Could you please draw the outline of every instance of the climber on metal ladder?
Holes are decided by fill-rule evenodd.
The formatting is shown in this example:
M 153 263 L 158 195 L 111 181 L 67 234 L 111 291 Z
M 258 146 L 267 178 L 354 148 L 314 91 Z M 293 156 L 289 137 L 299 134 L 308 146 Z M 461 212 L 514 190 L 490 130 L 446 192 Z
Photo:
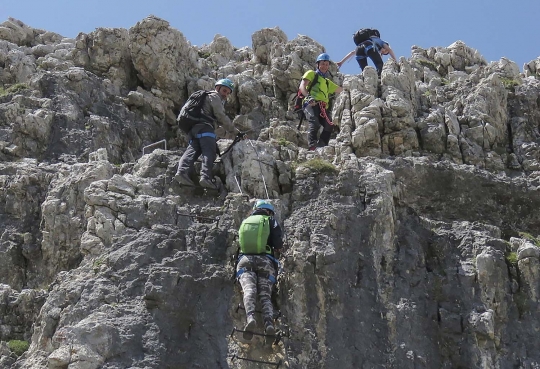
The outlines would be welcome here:
M 283 246 L 282 231 L 280 226 L 274 217 L 275 211 L 274 207 L 268 200 L 258 200 L 254 206 L 254 211 L 242 223 L 239 230 L 239 241 L 240 247 L 238 261 L 236 269 L 236 276 L 240 283 L 244 294 L 243 298 L 247 320 L 247 324 L 242 332 L 244 340 L 251 340 L 257 323 L 255 316 L 255 308 L 258 294 L 261 306 L 265 330 L 264 334 L 265 338 L 275 338 L 274 317 L 274 309 L 271 299 L 272 287 L 275 282 L 279 265 L 277 258 Z

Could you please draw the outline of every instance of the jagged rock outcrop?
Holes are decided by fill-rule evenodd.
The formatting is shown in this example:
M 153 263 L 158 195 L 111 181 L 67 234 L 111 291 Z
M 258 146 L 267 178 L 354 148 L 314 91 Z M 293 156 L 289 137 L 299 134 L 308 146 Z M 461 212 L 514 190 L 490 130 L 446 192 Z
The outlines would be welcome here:
M 540 275 L 540 156 L 538 59 L 525 65 L 523 73 L 507 58 L 488 64 L 479 52 L 458 41 L 447 47 L 413 48 L 411 57 L 385 63 L 380 80 L 371 66 L 359 75 L 332 74 L 345 90 L 333 101 L 332 118 L 338 127 L 328 146 L 313 153 L 305 149 L 305 131 L 296 131 L 297 119 L 287 110 L 301 77 L 324 47 L 305 35 L 291 40 L 278 28 L 260 30 L 252 35 L 252 47 L 237 48 L 219 34 L 208 45 L 194 46 L 164 20 L 150 16 L 129 29 L 102 29 L 70 39 L 30 27 L 13 18 L 0 25 L 0 225 L 0 366 L 12 369 L 259 368 L 242 358 L 278 363 L 288 368 L 538 368 Z M 230 261 L 237 248 L 236 231 L 256 198 L 268 198 L 274 202 L 287 239 L 275 302 L 281 313 L 276 322 L 283 335 L 274 346 L 264 345 L 260 336 L 249 345 L 231 330 L 244 325 L 239 286 L 232 281 L 233 267 Z M 177 185 L 172 179 L 187 139 L 175 126 L 175 116 L 188 95 L 199 88 L 212 89 L 217 78 L 230 77 L 237 86 L 226 107 L 237 128 L 250 134 L 223 156 L 214 169 L 230 193 L 225 199 Z M 17 359 L 5 342 L 15 340 L 30 341 L 29 351 Z M 218 141 L 222 153 L 231 143 L 230 138 Z
M 47 296 L 47 291 L 36 289 L 23 289 L 19 291 L 13 289 L 8 285 L 2 284 L 0 287 L 0 310 L 1 314 L 0 327 L 1 341 L 6 341 L 14 339 L 22 340 L 30 332 L 40 310 Z

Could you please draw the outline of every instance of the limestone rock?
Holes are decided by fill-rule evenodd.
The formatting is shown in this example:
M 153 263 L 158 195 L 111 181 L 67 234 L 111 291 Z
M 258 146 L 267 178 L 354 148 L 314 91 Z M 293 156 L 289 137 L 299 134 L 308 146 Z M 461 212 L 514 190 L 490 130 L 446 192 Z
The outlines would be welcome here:
M 254 52 L 254 54 L 262 64 L 268 65 L 270 60 L 269 56 L 272 52 L 273 45 L 287 42 L 287 37 L 283 31 L 278 27 L 273 28 L 266 28 L 254 33 L 252 36 L 252 45 Z
M 32 333 L 32 326 L 36 319 L 42 306 L 45 302 L 47 294 L 45 290 L 37 290 L 23 289 L 19 291 L 13 289 L 8 285 L 0 284 L 0 312 L 2 312 L 0 335 L 0 341 L 8 341 L 12 340 L 29 341 Z M 4 349 L 0 347 L 0 356 L 9 356 Z
M 537 368 L 539 361 L 540 254 L 535 242 L 540 236 L 539 85 L 536 60 L 526 65 L 523 76 L 508 58 L 487 64 L 479 52 L 458 41 L 447 47 L 412 48 L 412 57 L 386 62 L 380 79 L 372 66 L 357 75 L 342 75 L 331 65 L 332 79 L 345 89 L 331 100 L 334 130 L 328 147 L 307 151 L 307 124 L 300 125 L 290 106 L 303 74 L 314 67 L 316 56 L 326 49 L 311 37 L 300 35 L 290 41 L 278 27 L 254 32 L 251 47 L 234 48 L 228 39 L 217 34 L 209 45 L 194 46 L 164 20 L 150 15 L 128 30 L 100 28 L 72 39 L 30 27 L 12 18 L 0 25 L 0 80 L 5 92 L 0 98 L 0 364 L 8 369 L 92 368 L 122 369 L 248 367 L 239 357 L 281 363 L 290 368 Z M 247 346 L 232 329 L 246 324 L 239 287 L 232 282 L 239 227 L 258 197 L 271 199 L 286 240 L 274 302 L 281 313 L 275 323 L 283 335 L 275 346 L 263 346 L 259 335 Z M 230 77 L 237 86 L 224 107 L 238 130 L 248 133 L 214 164 L 214 173 L 229 193 L 222 198 L 200 188 L 181 187 L 172 179 L 189 138 L 177 129 L 175 119 L 187 96 L 198 89 L 213 90 L 216 79 Z M 4 342 L 16 339 L 30 341 L 29 351 L 16 360 Z M 223 153 L 233 141 L 218 129 L 218 149 Z M 256 332 L 264 330 L 259 315 Z
M 129 30 L 131 59 L 138 77 L 148 89 L 153 88 L 159 89 L 170 100 L 178 102 L 187 98 L 183 87 L 190 76 L 198 74 L 196 61 L 197 55 L 194 49 L 179 31 L 171 28 L 167 21 L 151 16 L 139 22 Z
M 519 247 L 517 251 L 518 260 L 521 260 L 527 258 L 536 258 L 536 259 L 540 258 L 540 249 L 539 247 L 534 245 L 530 242 L 524 241 Z
M 534 77 L 538 79 L 540 71 L 540 58 L 536 58 L 538 59 L 533 60 L 528 63 L 525 64 L 523 68 L 525 76 L 528 77 Z
M 7 368 L 8 368 L 14 363 L 16 359 L 16 355 L 12 353 L 8 346 L 6 342 L 0 342 L 0 364 Z
M 116 29 L 100 28 L 89 34 L 80 33 L 77 37 L 72 55 L 75 65 L 80 66 L 104 78 L 111 80 L 112 85 L 116 87 L 116 94 L 133 89 L 137 84 L 134 67 L 131 59 L 129 34 L 127 30 L 123 29 Z
M 20 46 L 33 46 L 32 44 L 34 40 L 34 34 L 33 29 L 22 22 L 18 20 L 13 18 L 9 18 L 8 20 L 1 23 L 0 28 L 0 38 L 16 44 Z

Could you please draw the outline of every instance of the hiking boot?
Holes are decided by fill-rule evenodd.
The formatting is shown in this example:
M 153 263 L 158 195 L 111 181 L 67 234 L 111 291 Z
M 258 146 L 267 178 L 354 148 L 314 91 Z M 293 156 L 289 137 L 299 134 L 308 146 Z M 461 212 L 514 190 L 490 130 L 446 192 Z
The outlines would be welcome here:
M 194 182 L 190 179 L 189 174 L 180 172 L 176 174 L 174 178 L 180 185 L 189 186 L 195 186 Z
M 271 319 L 266 319 L 265 322 L 265 338 L 264 336 L 265 343 L 271 345 L 275 338 L 275 329 Z
M 244 328 L 243 337 L 244 339 L 248 341 L 252 339 L 253 337 L 253 330 L 255 329 L 256 325 L 256 321 L 253 314 L 252 313 L 247 315 L 247 323 Z
M 207 188 L 215 190 L 219 190 L 220 188 L 215 178 L 210 179 L 206 177 L 201 177 L 199 183 L 201 187 Z
M 265 335 L 270 336 L 274 336 L 275 334 L 275 329 L 273 324 L 271 320 L 265 320 Z

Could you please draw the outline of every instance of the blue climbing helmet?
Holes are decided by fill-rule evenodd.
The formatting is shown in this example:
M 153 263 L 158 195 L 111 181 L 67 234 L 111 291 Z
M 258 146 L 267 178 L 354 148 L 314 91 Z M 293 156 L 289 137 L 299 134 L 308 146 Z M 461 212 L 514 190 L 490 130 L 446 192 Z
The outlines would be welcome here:
M 219 86 L 223 86 L 228 87 L 231 91 L 231 93 L 234 89 L 234 84 L 231 80 L 226 78 L 227 79 L 222 79 L 218 80 L 215 84 L 215 87 Z
M 330 56 L 326 53 L 322 53 L 317 57 L 316 61 L 317 63 L 321 61 L 330 61 Z
M 274 206 L 268 201 L 266 200 L 257 200 L 254 206 L 254 210 L 257 209 L 267 209 L 271 211 L 273 212 L 271 213 L 275 213 L 275 211 Z

